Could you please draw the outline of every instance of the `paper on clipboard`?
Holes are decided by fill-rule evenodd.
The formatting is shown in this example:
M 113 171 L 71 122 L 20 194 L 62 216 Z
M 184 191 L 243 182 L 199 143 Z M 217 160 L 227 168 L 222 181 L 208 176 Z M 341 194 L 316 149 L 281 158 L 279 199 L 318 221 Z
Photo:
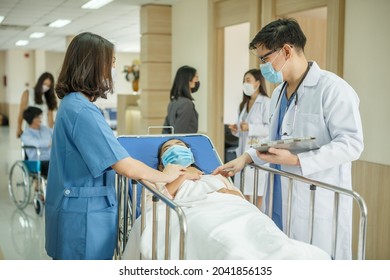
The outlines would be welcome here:
M 278 140 L 268 142 L 255 145 L 251 146 L 258 151 L 263 152 L 267 152 L 269 148 L 273 147 L 275 148 L 286 149 L 295 154 L 311 150 L 318 149 L 319 147 L 316 143 L 316 138 L 314 137 L 306 137 L 302 138 L 294 138 Z

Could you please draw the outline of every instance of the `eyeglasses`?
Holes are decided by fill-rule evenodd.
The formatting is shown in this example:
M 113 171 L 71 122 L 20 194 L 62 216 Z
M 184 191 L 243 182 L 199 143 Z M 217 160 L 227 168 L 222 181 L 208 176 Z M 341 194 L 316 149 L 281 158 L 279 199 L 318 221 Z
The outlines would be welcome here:
M 262 63 L 266 63 L 266 60 L 265 60 L 268 56 L 272 54 L 278 50 L 278 48 L 276 48 L 268 52 L 262 56 L 257 55 L 257 49 L 252 49 L 251 53 L 252 51 L 252 55 L 253 53 L 261 62 Z

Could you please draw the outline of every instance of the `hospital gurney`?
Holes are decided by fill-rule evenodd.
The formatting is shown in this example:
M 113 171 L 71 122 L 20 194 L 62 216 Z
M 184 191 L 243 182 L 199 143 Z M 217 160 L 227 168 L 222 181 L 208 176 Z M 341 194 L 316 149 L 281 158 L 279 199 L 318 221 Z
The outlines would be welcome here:
M 171 255 L 170 251 L 171 233 L 169 228 L 170 220 L 170 211 L 173 210 L 178 216 L 180 227 L 179 258 L 186 259 L 186 253 L 187 233 L 188 229 L 186 219 L 183 209 L 179 205 L 162 194 L 152 185 L 145 182 L 138 182 L 133 181 L 131 185 L 132 190 L 131 194 L 132 200 L 130 204 L 128 196 L 128 189 L 129 185 L 126 179 L 121 176 L 117 176 L 118 203 L 119 209 L 118 244 L 116 251 L 116 258 L 121 259 L 123 251 L 126 245 L 129 231 L 134 223 L 139 214 L 138 203 L 140 197 L 138 192 L 136 186 L 142 186 L 142 194 L 141 201 L 146 202 L 146 190 L 153 193 L 153 216 L 155 220 L 159 216 L 158 213 L 157 201 L 161 201 L 166 204 L 165 252 L 164 257 L 168 260 Z M 157 168 L 157 147 L 163 142 L 173 137 L 181 139 L 190 144 L 197 163 L 207 174 L 211 172 L 222 163 L 213 145 L 207 136 L 196 134 L 190 135 L 158 135 L 136 136 L 124 136 L 118 137 L 119 142 L 124 146 L 131 156 L 144 162 L 153 168 Z M 351 196 L 357 201 L 361 211 L 360 218 L 361 216 L 360 226 L 358 259 L 364 259 L 365 245 L 366 219 L 366 210 L 364 202 L 356 193 L 351 192 L 332 186 L 311 181 L 293 174 L 290 174 L 269 168 L 255 166 L 270 172 L 275 172 L 287 177 L 292 175 L 291 180 L 297 180 L 301 179 L 313 185 L 335 191 L 336 195 L 335 208 L 337 204 L 337 196 L 346 194 Z M 156 259 L 158 255 L 157 252 L 157 226 L 158 221 L 153 221 L 152 248 L 152 259 Z M 144 228 L 145 224 L 145 215 L 141 214 L 141 232 Z M 335 223 L 337 223 L 337 214 L 335 218 Z M 143 211 L 146 207 L 141 207 Z M 337 231 L 333 234 L 337 236 Z M 257 176 L 257 172 L 255 172 L 255 177 Z M 314 219 L 313 215 L 310 219 Z

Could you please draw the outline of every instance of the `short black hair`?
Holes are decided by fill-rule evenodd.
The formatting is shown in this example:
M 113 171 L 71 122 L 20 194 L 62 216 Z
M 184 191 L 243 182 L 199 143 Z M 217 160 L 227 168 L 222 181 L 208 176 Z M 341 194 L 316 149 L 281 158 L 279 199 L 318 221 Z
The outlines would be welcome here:
M 41 115 L 43 111 L 39 108 L 37 107 L 29 106 L 23 113 L 23 117 L 30 126 L 35 118 Z
M 282 18 L 274 21 L 268 24 L 261 29 L 254 38 L 249 45 L 249 49 L 255 49 L 259 46 L 263 46 L 270 50 L 281 48 L 286 44 L 294 45 L 294 47 L 303 51 L 306 43 L 306 37 L 303 32 L 298 23 L 295 19 L 291 18 Z

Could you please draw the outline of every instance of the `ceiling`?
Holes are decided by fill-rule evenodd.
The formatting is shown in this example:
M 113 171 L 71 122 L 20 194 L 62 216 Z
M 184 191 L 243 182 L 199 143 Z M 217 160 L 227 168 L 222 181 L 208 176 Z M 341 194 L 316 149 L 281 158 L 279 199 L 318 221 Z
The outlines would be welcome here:
M 82 9 L 80 7 L 90 0 L 0 0 L 0 16 L 6 17 L 0 25 L 0 50 L 15 49 L 23 49 L 28 50 L 37 49 L 49 51 L 63 52 L 66 48 L 67 42 L 67 38 L 74 36 L 81 32 L 87 31 L 99 34 L 114 43 L 118 52 L 139 52 L 140 48 L 140 6 L 148 3 L 159 4 L 173 4 L 179 0 L 116 0 L 96 10 Z M 49 23 L 58 19 L 71 19 L 71 23 L 61 28 L 56 28 L 48 27 Z M 45 37 L 35 39 L 29 37 L 32 32 L 45 32 Z M 29 44 L 25 46 L 14 46 L 18 40 L 28 40 Z

